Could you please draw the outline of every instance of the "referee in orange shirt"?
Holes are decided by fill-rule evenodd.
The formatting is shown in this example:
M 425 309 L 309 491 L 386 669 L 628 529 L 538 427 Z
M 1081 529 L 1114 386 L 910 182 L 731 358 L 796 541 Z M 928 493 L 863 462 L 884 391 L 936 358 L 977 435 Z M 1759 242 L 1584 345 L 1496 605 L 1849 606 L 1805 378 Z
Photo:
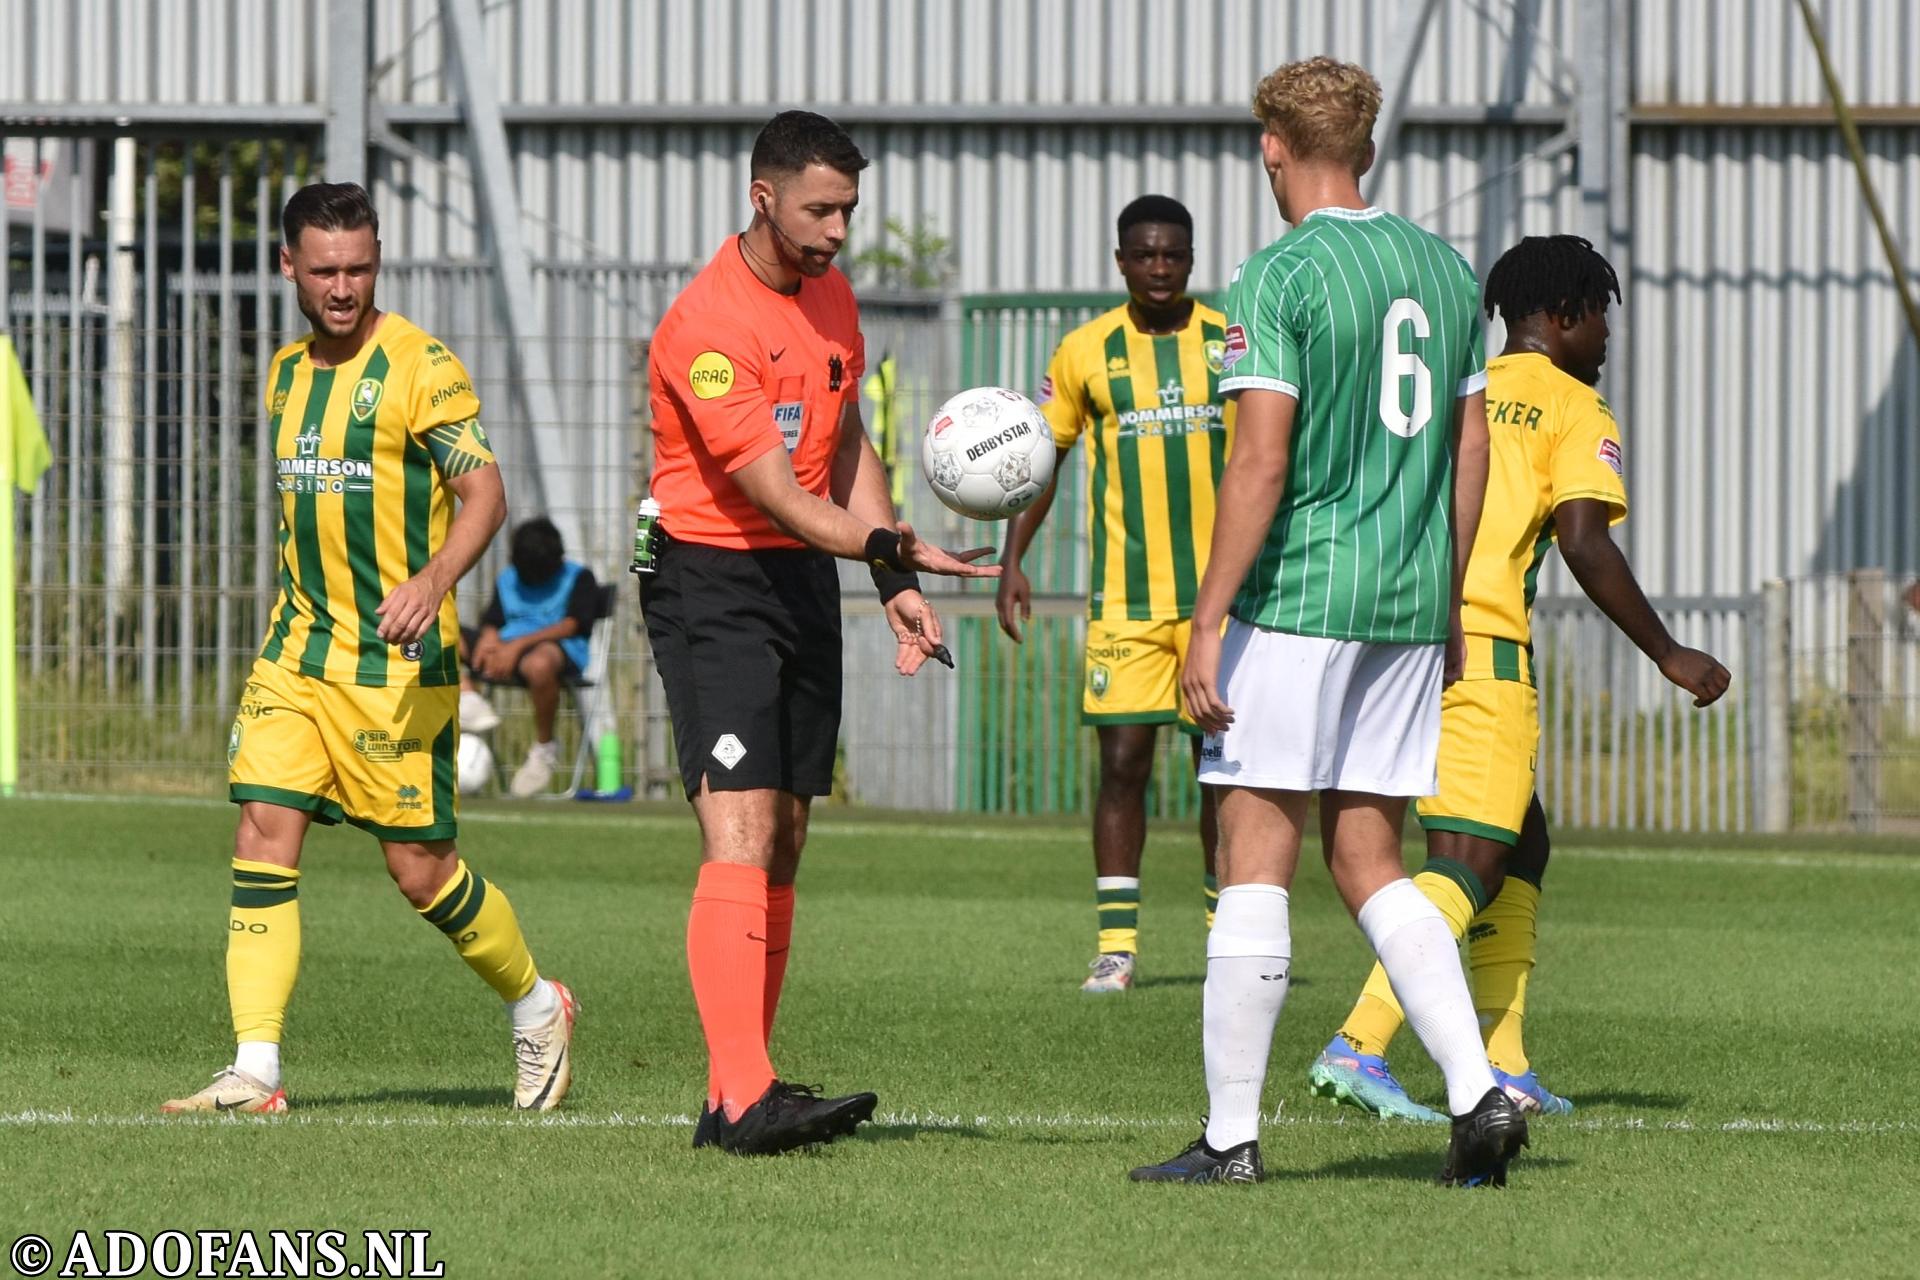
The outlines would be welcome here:
M 702 829 L 702 862 L 688 925 L 688 966 L 710 1057 L 709 1091 L 693 1143 L 743 1154 L 770 1154 L 843 1136 L 872 1115 L 877 1100 L 871 1092 L 830 1099 L 775 1077 L 767 1045 L 788 960 L 796 871 L 805 841 L 811 797 L 830 793 L 840 713 L 842 651 L 836 557 L 868 561 L 898 644 L 896 670 L 911 677 L 929 656 L 943 657 L 940 623 L 912 571 L 986 577 L 1000 570 L 972 564 L 991 547 L 950 555 L 896 522 L 884 470 L 864 431 L 857 398 L 865 358 L 856 300 L 833 260 L 845 242 L 867 159 L 839 125 L 815 113 L 789 110 L 774 117 L 758 135 L 751 158 L 752 225 L 729 239 L 669 308 L 652 341 L 650 384 L 656 459 L 650 491 L 663 510 L 655 573 L 641 578 L 641 602 L 670 713 L 684 786 Z

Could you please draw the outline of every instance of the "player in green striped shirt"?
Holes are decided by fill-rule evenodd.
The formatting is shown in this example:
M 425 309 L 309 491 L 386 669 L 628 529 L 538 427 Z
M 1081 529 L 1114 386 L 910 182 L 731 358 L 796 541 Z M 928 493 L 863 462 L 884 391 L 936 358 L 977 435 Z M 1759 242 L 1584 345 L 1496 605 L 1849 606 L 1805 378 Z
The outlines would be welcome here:
M 1357 181 L 1371 164 L 1380 86 L 1364 69 L 1322 57 L 1279 67 L 1255 91 L 1262 157 L 1281 214 L 1295 229 L 1242 265 L 1231 284 L 1224 392 L 1237 396 L 1236 441 L 1221 482 L 1211 559 L 1197 598 L 1182 690 L 1192 716 L 1207 733 L 1199 780 L 1217 789 L 1219 898 L 1203 997 L 1203 1047 L 1210 1106 L 1204 1135 L 1172 1160 L 1133 1170 L 1138 1181 L 1256 1181 L 1262 1174 L 1257 1128 L 1268 1053 L 1292 964 L 1288 897 L 1311 797 L 1319 793 L 1322 836 L 1334 882 L 1375 949 L 1411 1022 L 1446 1077 L 1454 1128 L 1442 1179 L 1455 1185 L 1503 1184 L 1508 1162 L 1527 1138 L 1525 1118 L 1493 1081 L 1453 938 L 1441 914 L 1406 876 L 1398 838 L 1408 799 L 1436 791 L 1441 689 L 1448 667 L 1457 675 L 1461 586 L 1485 484 L 1488 449 L 1478 285 L 1469 267 L 1444 241 L 1362 199 Z

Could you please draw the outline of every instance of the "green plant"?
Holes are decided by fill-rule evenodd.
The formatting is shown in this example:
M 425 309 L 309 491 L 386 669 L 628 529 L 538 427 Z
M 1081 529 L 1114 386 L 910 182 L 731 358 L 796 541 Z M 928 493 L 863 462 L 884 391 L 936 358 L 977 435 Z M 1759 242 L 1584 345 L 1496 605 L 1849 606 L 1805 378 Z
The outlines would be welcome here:
M 922 219 L 911 225 L 898 216 L 885 219 L 882 241 L 853 255 L 852 264 L 861 283 L 883 288 L 902 289 L 938 289 L 951 282 L 955 275 L 951 239 L 938 232 L 932 218 Z

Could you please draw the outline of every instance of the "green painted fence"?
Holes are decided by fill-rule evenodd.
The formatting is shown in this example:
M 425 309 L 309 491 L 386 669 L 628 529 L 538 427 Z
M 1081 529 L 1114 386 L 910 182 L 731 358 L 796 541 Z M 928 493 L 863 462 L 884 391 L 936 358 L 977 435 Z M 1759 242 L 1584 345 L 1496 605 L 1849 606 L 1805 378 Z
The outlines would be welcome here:
M 1091 812 L 1099 764 L 1095 736 L 1079 719 L 1083 685 L 1084 609 L 1089 554 L 1084 450 L 1075 450 L 1061 476 L 1053 508 L 1023 564 L 1039 599 L 1023 645 L 1011 643 L 992 616 L 956 616 L 948 627 L 962 678 L 957 711 L 956 809 L 989 813 Z M 1124 301 L 1118 293 L 1008 293 L 971 295 L 961 299 L 961 385 L 1003 385 L 1034 395 L 1057 345 L 1069 331 Z M 1161 732 L 1147 807 L 1151 816 L 1190 817 L 1197 811 L 1189 737 L 1170 729 Z

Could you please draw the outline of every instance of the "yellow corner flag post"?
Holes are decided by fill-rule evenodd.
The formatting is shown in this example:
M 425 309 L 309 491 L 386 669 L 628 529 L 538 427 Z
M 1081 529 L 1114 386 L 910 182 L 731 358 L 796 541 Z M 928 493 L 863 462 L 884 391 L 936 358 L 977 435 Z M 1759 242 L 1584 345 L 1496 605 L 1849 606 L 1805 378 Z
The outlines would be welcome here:
M 0 795 L 11 796 L 17 788 L 19 767 L 14 602 L 14 488 L 32 494 L 52 459 L 11 340 L 0 334 Z
M 897 362 L 890 354 L 883 354 L 875 372 L 867 378 L 863 386 L 864 395 L 875 403 L 874 419 L 879 455 L 889 479 L 890 494 L 896 510 L 900 510 L 905 498 L 905 474 L 898 459 Z

